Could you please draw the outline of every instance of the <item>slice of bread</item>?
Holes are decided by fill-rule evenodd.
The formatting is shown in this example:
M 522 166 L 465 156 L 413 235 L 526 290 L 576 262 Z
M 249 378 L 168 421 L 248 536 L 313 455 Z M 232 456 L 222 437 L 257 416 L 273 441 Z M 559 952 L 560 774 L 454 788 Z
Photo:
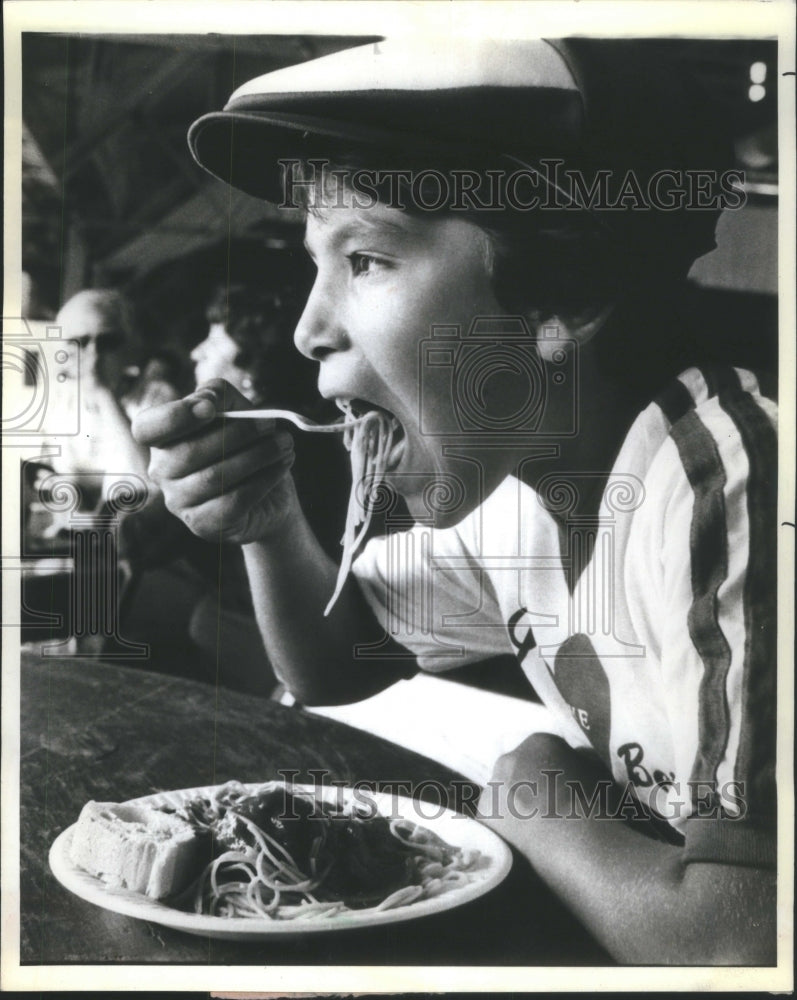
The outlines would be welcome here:
M 70 854 L 71 861 L 77 866 L 112 886 L 127 889 L 160 899 L 181 891 L 199 874 L 204 858 L 203 841 L 186 821 L 176 816 L 148 807 L 90 801 L 84 806 L 73 833 Z

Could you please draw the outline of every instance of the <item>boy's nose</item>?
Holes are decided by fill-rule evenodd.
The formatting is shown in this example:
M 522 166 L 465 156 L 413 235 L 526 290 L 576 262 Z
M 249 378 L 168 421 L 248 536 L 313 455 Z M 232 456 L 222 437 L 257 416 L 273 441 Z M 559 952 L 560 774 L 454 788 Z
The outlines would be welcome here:
M 335 308 L 334 288 L 317 278 L 295 330 L 294 341 L 299 351 L 311 360 L 320 361 L 328 354 L 334 351 L 343 349 L 347 344 L 347 338 L 339 317 L 339 311 Z
M 204 353 L 204 349 L 206 342 L 204 340 L 194 347 L 190 354 L 190 358 L 193 363 L 197 363 L 201 360 Z

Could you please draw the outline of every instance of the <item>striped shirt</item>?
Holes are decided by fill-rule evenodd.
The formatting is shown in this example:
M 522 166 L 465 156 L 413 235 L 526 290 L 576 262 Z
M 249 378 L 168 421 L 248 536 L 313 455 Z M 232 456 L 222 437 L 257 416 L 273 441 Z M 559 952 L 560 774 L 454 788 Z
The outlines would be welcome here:
M 556 713 L 571 745 L 592 748 L 645 809 L 664 820 L 673 840 L 686 843 L 687 859 L 774 866 L 776 689 L 776 409 L 752 373 L 719 367 L 687 370 L 635 420 L 617 458 L 595 518 L 575 516 L 576 491 L 589 488 L 590 474 L 545 476 L 535 490 L 510 476 L 471 514 L 454 527 L 438 531 L 418 524 L 409 531 L 371 540 L 353 567 L 367 598 L 387 630 L 414 653 L 422 669 L 440 671 L 513 650 L 540 698 Z

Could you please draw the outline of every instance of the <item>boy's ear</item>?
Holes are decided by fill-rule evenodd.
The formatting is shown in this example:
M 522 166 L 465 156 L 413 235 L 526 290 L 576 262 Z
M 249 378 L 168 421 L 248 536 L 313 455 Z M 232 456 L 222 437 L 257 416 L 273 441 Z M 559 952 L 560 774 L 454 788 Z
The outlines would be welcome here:
M 614 303 L 589 306 L 571 314 L 556 314 L 541 320 L 540 314 L 529 317 L 533 329 L 541 352 L 546 357 L 546 345 L 550 345 L 552 350 L 557 346 L 557 340 L 567 339 L 575 341 L 581 349 L 597 334 L 613 311 Z

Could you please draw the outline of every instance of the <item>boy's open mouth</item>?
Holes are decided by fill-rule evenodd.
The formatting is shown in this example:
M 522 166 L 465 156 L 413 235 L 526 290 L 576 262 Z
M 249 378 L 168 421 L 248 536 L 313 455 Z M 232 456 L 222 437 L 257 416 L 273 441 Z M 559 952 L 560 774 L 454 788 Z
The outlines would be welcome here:
M 386 471 L 392 471 L 398 466 L 402 459 L 404 452 L 406 438 L 403 426 L 395 415 L 383 407 L 360 398 L 339 398 L 336 402 L 340 408 L 356 417 L 360 417 L 370 412 L 378 412 L 388 419 L 392 432 L 392 438 L 390 450 L 387 456 L 386 465 Z

